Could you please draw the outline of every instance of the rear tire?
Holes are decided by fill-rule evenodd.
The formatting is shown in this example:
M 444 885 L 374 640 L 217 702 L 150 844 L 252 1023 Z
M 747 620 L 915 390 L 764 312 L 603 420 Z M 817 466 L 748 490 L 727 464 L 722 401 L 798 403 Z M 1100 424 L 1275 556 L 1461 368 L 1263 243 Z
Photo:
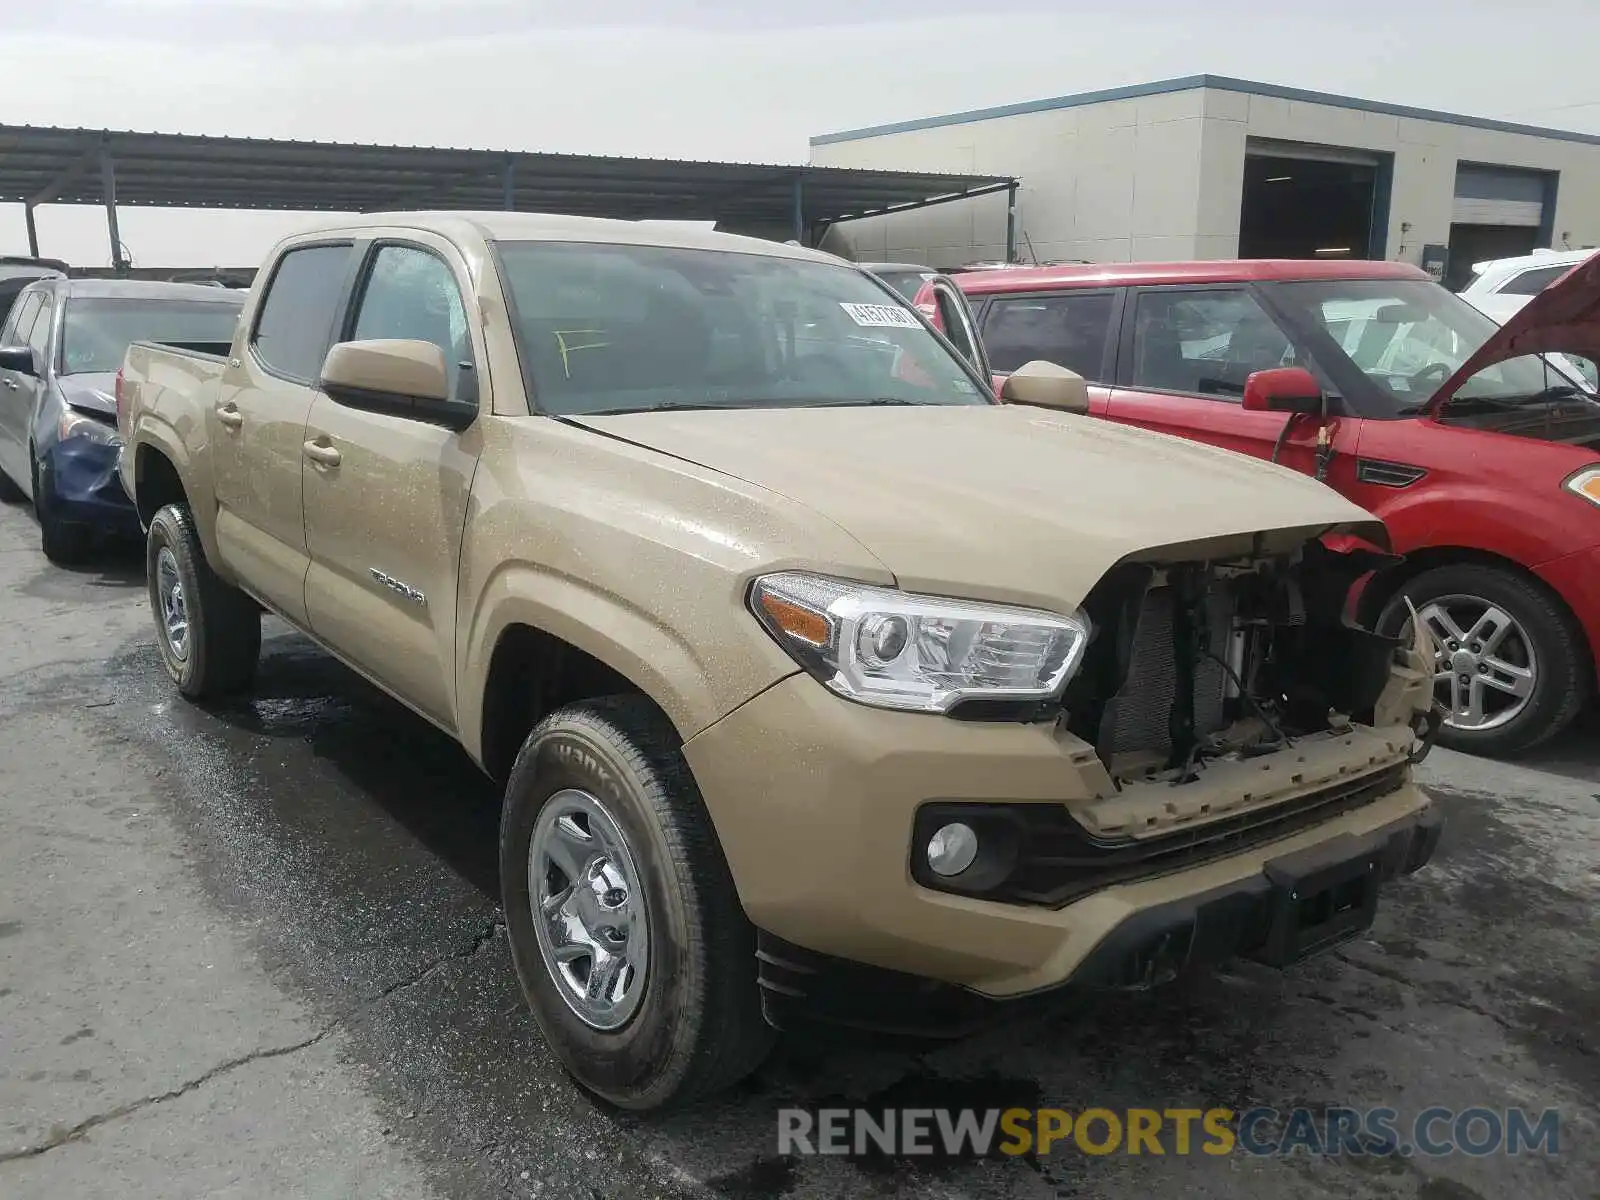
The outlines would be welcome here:
M 1531 691 L 1519 711 L 1511 712 L 1509 694 L 1497 688 L 1480 686 L 1479 693 L 1509 716 L 1476 729 L 1446 722 L 1438 737 L 1439 744 L 1458 751 L 1492 757 L 1516 754 L 1532 748 L 1565 730 L 1585 705 L 1593 686 L 1592 658 L 1577 624 L 1559 600 L 1532 581 L 1502 567 L 1463 563 L 1426 570 L 1402 586 L 1386 603 L 1378 623 L 1378 631 L 1399 635 L 1409 624 L 1406 596 L 1425 616 L 1431 605 L 1462 615 L 1453 624 L 1468 635 L 1479 611 L 1499 610 L 1513 625 L 1495 651 L 1481 656 L 1489 662 L 1463 661 L 1448 673 L 1456 679 L 1510 678 L 1496 663 L 1533 671 Z M 1454 694 L 1447 678 L 1438 684 L 1437 699 L 1450 711 Z M 1468 656 L 1487 643 L 1467 637 L 1455 643 Z M 1453 652 L 1448 641 L 1445 647 L 1447 661 Z
M 502 816 L 500 862 L 502 896 L 513 961 L 524 994 L 549 1045 L 581 1086 L 618 1107 L 643 1111 L 686 1101 L 730 1086 L 759 1066 L 775 1036 L 762 1016 L 756 973 L 754 932 L 738 901 L 729 870 L 672 726 L 652 703 L 640 696 L 615 696 L 570 705 L 549 716 L 530 733 L 510 773 Z M 620 968 L 621 987 L 606 987 L 599 1006 L 581 990 L 604 959 L 581 948 L 590 928 L 600 929 L 599 945 L 615 945 L 631 966 Z M 575 887 L 557 860 L 568 854 L 586 888 Z M 578 825 L 550 855 L 563 820 Z M 563 914 L 560 921 L 537 922 L 535 906 Z
M 58 565 L 68 566 L 80 563 L 86 556 L 92 543 L 91 530 L 84 525 L 63 519 L 56 510 L 53 481 L 48 466 L 35 459 L 33 466 L 34 510 L 40 529 L 42 550 L 48 560 Z
M 151 521 L 147 543 L 147 585 L 162 664 L 182 695 L 193 700 L 213 698 L 244 690 L 252 683 L 259 658 L 261 634 L 260 609 L 249 596 L 221 580 L 209 567 L 189 510 L 184 504 L 170 504 L 159 510 Z

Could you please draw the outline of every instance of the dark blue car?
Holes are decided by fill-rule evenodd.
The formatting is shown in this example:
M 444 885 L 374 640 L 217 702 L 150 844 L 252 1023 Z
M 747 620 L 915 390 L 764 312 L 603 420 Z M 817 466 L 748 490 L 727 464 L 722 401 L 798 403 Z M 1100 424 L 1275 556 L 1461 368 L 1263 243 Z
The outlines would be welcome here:
M 19 293 L 0 331 L 0 499 L 32 499 L 46 556 L 61 564 L 81 559 L 99 535 L 139 535 L 137 516 L 115 473 L 120 443 L 116 422 L 115 380 L 130 342 L 146 340 L 209 348 L 230 343 L 244 294 L 219 287 L 157 282 L 55 278 L 34 282 Z

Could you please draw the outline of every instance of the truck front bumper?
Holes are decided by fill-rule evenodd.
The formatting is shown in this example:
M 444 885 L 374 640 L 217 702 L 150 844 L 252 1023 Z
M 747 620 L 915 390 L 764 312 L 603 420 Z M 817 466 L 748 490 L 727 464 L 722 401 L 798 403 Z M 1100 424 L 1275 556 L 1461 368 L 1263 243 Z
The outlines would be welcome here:
M 912 878 L 923 843 L 918 813 L 930 808 L 1019 810 L 1061 823 L 1068 806 L 1090 801 L 1104 785 L 1097 758 L 1050 726 L 970 722 L 865 708 L 834 697 L 807 676 L 780 682 L 684 745 L 685 754 L 708 806 L 748 916 L 761 933 L 760 962 L 770 1019 L 780 1023 L 789 1009 L 877 1027 L 905 1025 L 905 1013 L 920 1011 L 934 1025 L 956 1024 L 999 1001 L 1046 993 L 1066 984 L 1143 987 L 1190 965 L 1244 954 L 1280 964 L 1354 935 L 1370 925 L 1380 884 L 1427 862 L 1438 840 L 1436 811 L 1378 731 L 1360 731 L 1323 749 L 1346 756 L 1331 770 L 1337 781 L 1308 777 L 1305 794 L 1233 817 L 1194 820 L 1139 844 L 1133 868 L 1122 838 L 1114 870 L 1075 859 L 1057 866 L 1056 878 L 1106 869 L 1086 886 L 1061 888 L 1033 903 L 1001 902 L 934 889 Z M 916 1003 L 861 1018 L 855 1002 L 908 992 Z M 1307 751 L 1283 751 L 1303 763 L 1316 761 Z

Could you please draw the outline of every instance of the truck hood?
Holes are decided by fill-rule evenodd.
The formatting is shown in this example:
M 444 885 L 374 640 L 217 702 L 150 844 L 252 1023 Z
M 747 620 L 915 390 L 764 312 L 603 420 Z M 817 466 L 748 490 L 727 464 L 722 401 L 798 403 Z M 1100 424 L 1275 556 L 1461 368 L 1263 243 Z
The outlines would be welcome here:
M 789 408 L 638 413 L 574 418 L 586 428 L 740 479 L 819 512 L 849 533 L 911 590 L 1055 607 L 1080 601 L 1108 569 L 1131 554 L 1170 561 L 1212 553 L 1249 553 L 1254 535 L 1278 531 L 1254 546 L 1288 549 L 1319 533 L 1339 527 L 1387 548 L 1382 524 L 1330 489 L 1296 472 L 1208 446 L 1081 416 L 1019 406 Z M 1207 549 L 1193 544 L 1226 539 Z
M 70 407 L 89 413 L 116 416 L 116 405 L 114 394 L 116 373 L 84 373 L 57 377 L 57 384 L 64 400 Z
M 1502 326 L 1441 385 L 1423 410 L 1430 416 L 1440 416 L 1461 386 L 1482 370 L 1509 359 L 1532 354 L 1570 354 L 1600 362 L 1600 253 L 1583 261 L 1508 317 Z

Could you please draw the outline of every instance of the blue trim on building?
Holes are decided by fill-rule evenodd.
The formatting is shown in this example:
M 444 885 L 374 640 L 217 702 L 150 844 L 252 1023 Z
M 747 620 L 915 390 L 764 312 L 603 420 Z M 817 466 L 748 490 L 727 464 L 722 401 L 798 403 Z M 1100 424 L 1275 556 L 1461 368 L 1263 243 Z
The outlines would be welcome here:
M 930 117 L 815 136 L 809 140 L 812 147 L 1000 118 L 1207 88 L 1499 132 L 1600 146 L 1600 134 L 1533 126 L 1393 104 L 1221 76 L 1203 74 Z
M 1366 258 L 1377 261 L 1386 260 L 1388 243 L 1395 164 L 1394 154 L 1390 153 L 1381 153 L 1379 159 L 1373 190 L 1371 222 Z
M 1544 183 L 1542 212 L 1537 245 L 1556 248 L 1556 235 L 1555 222 L 1560 174 L 1555 171 L 1545 172 Z

